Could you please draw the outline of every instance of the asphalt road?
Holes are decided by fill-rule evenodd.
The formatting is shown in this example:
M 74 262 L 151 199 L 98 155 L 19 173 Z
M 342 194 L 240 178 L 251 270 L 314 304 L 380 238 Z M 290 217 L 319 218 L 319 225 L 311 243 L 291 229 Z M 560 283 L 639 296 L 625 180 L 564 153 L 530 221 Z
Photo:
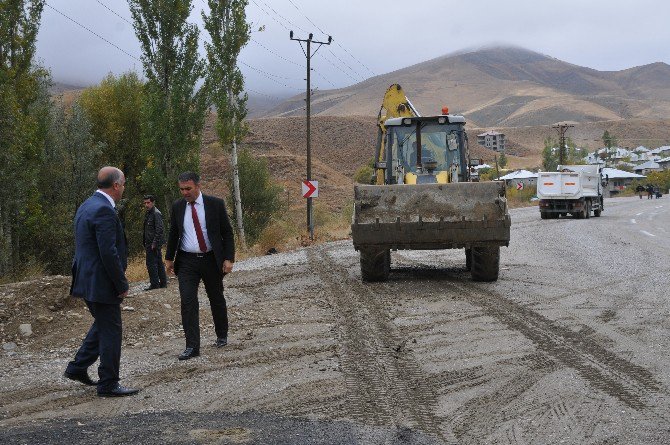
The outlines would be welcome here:
M 432 444 L 451 443 L 556 444 L 661 444 L 670 443 L 670 303 L 668 299 L 670 201 L 634 198 L 608 199 L 602 218 L 541 220 L 537 208 L 513 209 L 511 247 L 502 249 L 500 280 L 494 283 L 471 283 L 463 251 L 393 252 L 391 278 L 387 283 L 361 284 L 357 252 L 345 241 L 238 263 L 236 272 L 226 279 L 226 293 L 231 309 L 231 346 L 222 352 L 210 347 L 197 359 L 178 364 L 173 357 L 181 346 L 181 339 L 160 338 L 153 343 L 124 346 L 123 382 L 144 388 L 138 397 L 119 400 L 99 400 L 86 388 L 76 387 L 57 378 L 68 359 L 36 353 L 13 358 L 12 366 L 0 367 L 0 443 L 289 443 Z M 203 332 L 208 329 L 203 300 Z

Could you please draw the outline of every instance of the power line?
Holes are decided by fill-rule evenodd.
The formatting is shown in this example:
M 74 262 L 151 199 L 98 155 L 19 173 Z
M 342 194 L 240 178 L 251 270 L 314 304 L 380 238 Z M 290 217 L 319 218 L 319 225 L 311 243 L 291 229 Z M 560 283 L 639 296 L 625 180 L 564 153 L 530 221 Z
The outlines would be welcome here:
M 270 95 L 260 92 L 253 90 L 254 89 L 245 88 L 245 92 L 248 92 L 253 93 L 256 95 L 258 95 L 266 97 L 280 101 L 284 99 L 278 98 L 280 97 Z
M 343 50 L 353 59 L 358 63 L 365 68 L 372 74 L 375 76 L 378 75 L 366 65 L 354 56 L 349 51 L 336 41 L 335 43 Z
M 285 25 L 277 20 L 273 15 L 268 12 L 262 7 L 254 0 L 251 0 L 251 2 L 252 2 L 267 15 L 277 23 L 288 31 L 290 31 L 290 29 Z
M 360 77 L 363 80 L 365 80 L 364 76 L 363 76 L 355 70 L 345 62 L 341 59 L 329 48 L 328 47 L 329 52 L 338 60 L 345 66 L 353 73 Z
M 313 68 L 312 67 L 312 71 L 317 75 L 323 79 L 330 84 L 333 88 L 337 88 L 337 86 L 327 78 L 324 76 L 319 72 Z
M 324 31 L 309 18 L 292 0 L 288 0 L 309 22 L 324 35 L 329 35 Z M 377 74 L 351 54 L 349 51 L 336 41 L 334 42 L 358 63 L 365 68 L 374 75 Z
M 92 30 L 46 2 L 45 5 L 59 14 L 102 40 L 128 56 L 141 63 L 142 61 L 120 47 Z M 273 78 L 274 77 L 287 80 L 298 80 L 292 78 L 284 77 L 272 74 L 250 65 L 240 60 L 240 63 L 253 70 L 261 74 L 280 85 L 292 90 L 298 91 L 300 88 L 291 87 Z M 100 1 L 96 0 L 99 4 L 123 20 L 132 25 L 132 23 L 110 8 L 108 7 Z M 207 43 L 212 44 L 202 39 Z
M 128 20 L 115 11 L 110 8 L 99 0 L 96 0 L 99 4 L 111 12 L 118 17 L 132 26 L 134 26 L 133 23 L 132 23 Z
M 328 34 L 319 28 L 308 16 L 304 14 L 292 0 L 287 0 L 310 22 L 310 23 L 324 35 L 328 36 Z
M 285 29 L 291 31 L 285 24 L 279 21 L 271 14 L 264 8 L 258 4 L 255 0 L 251 0 L 260 10 L 271 18 Z M 287 59 L 261 44 L 261 43 L 251 38 L 252 41 L 278 57 L 295 65 L 303 67 L 305 66 L 300 65 Z M 326 57 L 323 58 L 328 62 L 335 68 L 350 78 L 355 82 L 359 82 L 359 80 L 353 77 L 348 73 L 344 71 L 338 66 Z M 273 8 L 268 5 L 267 7 L 280 17 L 291 25 L 296 27 L 302 30 L 303 28 L 293 24 L 291 21 L 285 18 L 276 12 Z M 334 83 L 321 74 L 320 76 L 335 88 L 337 88 Z M 267 5 L 263 0 L 258 0 L 260 1 Z
M 266 2 L 262 0 L 258 0 L 260 1 L 264 4 L 273 12 L 279 17 L 283 20 L 290 24 L 292 26 L 306 33 L 308 33 L 309 32 L 305 30 L 298 25 L 294 24 L 293 22 L 288 19 L 287 19 L 280 14 Z
M 239 63 L 259 73 L 269 79 L 280 85 L 285 87 L 296 91 L 300 90 L 299 88 L 291 87 L 281 82 L 274 77 L 289 80 L 297 80 L 271 74 L 258 68 L 252 66 L 240 60 Z
M 120 51 L 130 57 L 139 62 L 141 62 L 141 60 L 126 51 L 117 45 L 93 31 L 89 28 L 83 25 L 49 4 L 45 1 L 45 5 L 64 17 L 86 30 L 90 33 L 94 35 Z
M 300 67 L 304 69 L 305 66 L 295 62 L 282 56 L 276 52 L 272 50 L 253 38 L 250 38 L 251 41 L 279 58 L 287 62 Z

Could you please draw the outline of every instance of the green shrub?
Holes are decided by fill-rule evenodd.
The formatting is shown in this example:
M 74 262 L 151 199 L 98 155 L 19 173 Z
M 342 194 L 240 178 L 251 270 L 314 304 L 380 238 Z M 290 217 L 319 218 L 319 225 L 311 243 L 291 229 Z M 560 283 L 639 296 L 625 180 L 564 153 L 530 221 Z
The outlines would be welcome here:
M 272 183 L 266 158 L 255 158 L 250 151 L 245 149 L 239 153 L 238 160 L 240 191 L 242 206 L 242 217 L 247 244 L 252 245 L 256 243 L 263 232 L 271 223 L 275 215 L 279 214 L 282 208 L 282 187 Z M 233 184 L 231 173 L 229 181 L 229 190 L 231 190 L 230 206 L 233 214 L 233 226 L 236 226 L 236 210 L 232 196 Z

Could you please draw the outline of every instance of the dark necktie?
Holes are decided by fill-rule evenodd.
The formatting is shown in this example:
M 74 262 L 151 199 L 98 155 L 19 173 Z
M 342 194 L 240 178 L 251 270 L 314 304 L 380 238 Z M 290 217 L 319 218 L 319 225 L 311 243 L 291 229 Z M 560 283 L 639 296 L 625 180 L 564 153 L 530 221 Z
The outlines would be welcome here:
M 193 222 L 198 242 L 201 252 L 206 252 L 207 248 L 203 233 L 200 224 L 197 212 L 195 208 L 195 203 L 190 203 Z

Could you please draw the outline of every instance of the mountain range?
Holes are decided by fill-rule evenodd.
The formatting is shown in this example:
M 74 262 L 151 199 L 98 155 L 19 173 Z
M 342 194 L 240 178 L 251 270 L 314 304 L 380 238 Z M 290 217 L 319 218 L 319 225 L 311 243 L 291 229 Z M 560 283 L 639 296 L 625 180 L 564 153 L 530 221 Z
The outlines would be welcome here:
M 472 127 L 514 127 L 548 125 L 562 121 L 588 122 L 630 119 L 662 119 L 670 116 L 670 65 L 660 62 L 618 71 L 601 71 L 572 64 L 541 54 L 518 47 L 492 47 L 447 55 L 368 79 L 345 88 L 315 92 L 312 96 L 312 114 L 333 116 L 376 115 L 386 88 L 393 83 L 399 83 L 415 106 L 425 115 L 438 114 L 443 106 L 448 106 L 451 113 L 462 114 Z M 304 95 L 297 95 L 264 112 L 255 115 L 266 117 L 284 117 L 304 115 Z

